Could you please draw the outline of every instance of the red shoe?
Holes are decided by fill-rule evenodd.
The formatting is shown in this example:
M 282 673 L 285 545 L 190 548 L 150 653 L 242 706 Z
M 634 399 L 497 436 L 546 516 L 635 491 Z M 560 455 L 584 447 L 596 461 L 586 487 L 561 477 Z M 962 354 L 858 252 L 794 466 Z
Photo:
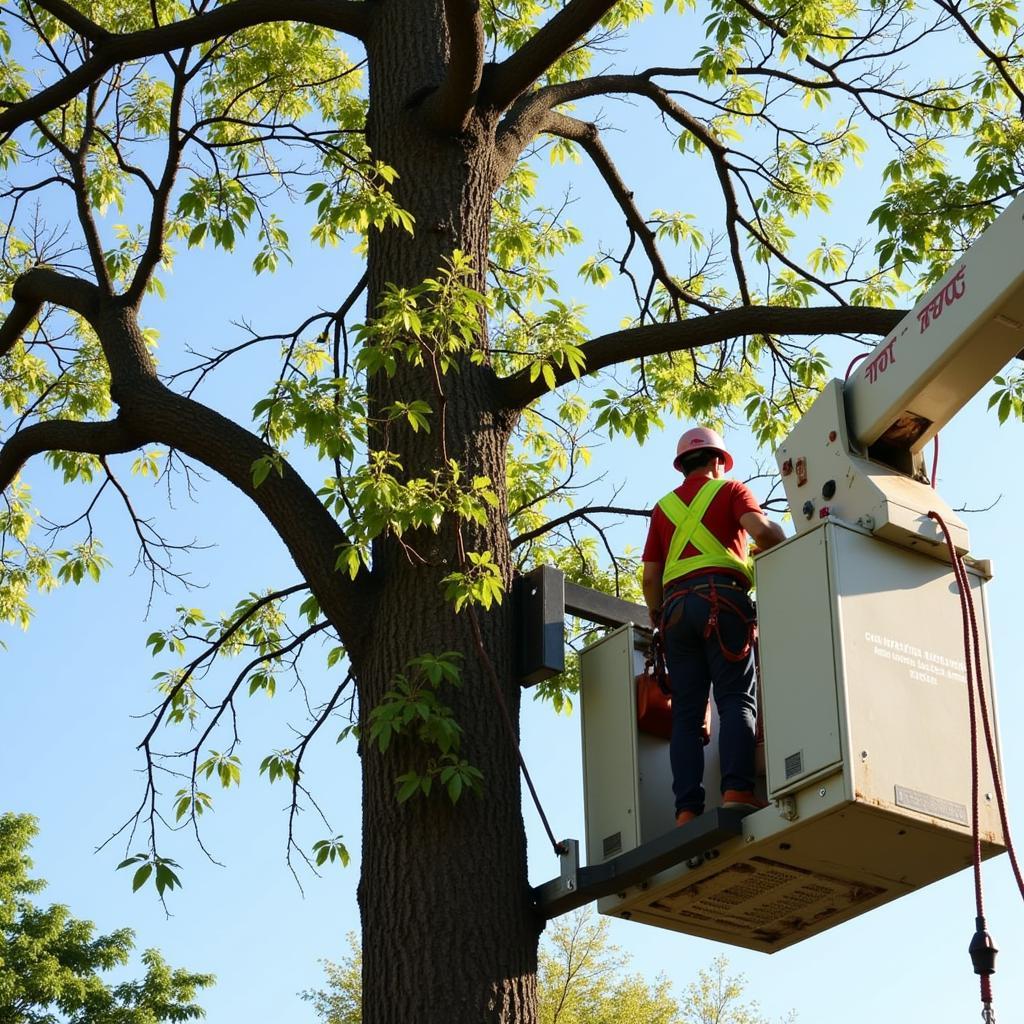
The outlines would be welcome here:
M 680 810 L 676 815 L 676 826 L 679 827 L 685 825 L 697 817 L 696 811 L 688 810 Z
M 747 809 L 756 810 L 769 806 L 766 802 L 760 799 L 754 792 L 750 791 L 727 790 L 723 793 L 722 804 L 723 809 Z

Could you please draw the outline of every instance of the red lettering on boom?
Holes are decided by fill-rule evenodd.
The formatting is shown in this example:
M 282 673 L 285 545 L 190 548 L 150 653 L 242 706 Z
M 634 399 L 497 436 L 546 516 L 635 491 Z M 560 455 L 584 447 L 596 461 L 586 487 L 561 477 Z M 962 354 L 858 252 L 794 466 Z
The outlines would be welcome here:
M 963 265 L 956 273 L 917 314 L 920 325 L 920 333 L 924 333 L 929 327 L 932 321 L 939 318 L 943 310 L 962 298 L 966 290 L 965 270 L 967 266 Z
M 890 365 L 895 363 L 894 347 L 896 339 L 894 335 L 875 357 L 865 366 L 865 373 L 869 383 L 874 383 L 879 375 L 887 370 Z

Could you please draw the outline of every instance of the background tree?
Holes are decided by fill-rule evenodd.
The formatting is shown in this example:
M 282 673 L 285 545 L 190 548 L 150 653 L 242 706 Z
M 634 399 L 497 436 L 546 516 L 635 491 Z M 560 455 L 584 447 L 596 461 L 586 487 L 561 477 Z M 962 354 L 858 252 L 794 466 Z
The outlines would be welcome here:
M 587 580 L 625 588 L 632 577 L 601 529 L 601 515 L 643 510 L 578 501 L 590 430 L 643 440 L 664 415 L 745 421 L 763 444 L 780 437 L 830 371 L 818 335 L 883 335 L 902 315 L 891 307 L 909 279 L 934 280 L 1018 187 L 1021 92 L 1017 22 L 1012 4 L 914 6 L 905 0 L 666 3 L 678 65 L 617 68 L 613 42 L 653 13 L 648 0 L 295 0 L 286 6 L 258 0 L 8 0 L 0 75 L 0 159 L 8 175 L 1 256 L 9 310 L 0 331 L 0 394 L 6 410 L 1 457 L 0 615 L 26 625 L 32 591 L 101 576 L 107 564 L 93 521 L 102 502 L 119 503 L 156 583 L 175 585 L 182 548 L 137 510 L 138 484 L 147 477 L 192 488 L 200 465 L 228 480 L 265 515 L 294 560 L 300 577 L 248 595 L 224 618 L 185 606 L 176 625 L 149 636 L 154 654 L 182 659 L 160 671 L 160 699 L 142 743 L 146 791 L 126 830 L 143 829 L 130 861 L 165 893 L 179 879 L 159 851 L 165 817 L 196 827 L 217 786 L 237 785 L 240 698 L 273 694 L 294 673 L 309 722 L 261 760 L 260 773 L 291 786 L 289 853 L 309 847 L 295 832 L 295 807 L 310 799 L 301 765 L 309 744 L 346 712 L 357 727 L 362 753 L 364 1014 L 367 1020 L 535 1020 L 538 922 L 530 903 L 515 740 L 519 700 L 509 588 L 516 568 L 546 559 Z M 142 314 L 179 249 L 203 245 L 250 254 L 257 275 L 290 258 L 284 211 L 295 199 L 315 209 L 312 240 L 326 247 L 354 235 L 367 263 L 296 327 L 242 328 L 241 341 L 192 356 L 179 338 L 164 339 L 159 362 Z M 620 275 L 631 310 L 620 329 L 594 337 L 577 302 L 556 292 L 555 270 L 582 239 L 561 208 L 536 197 L 545 161 L 586 160 L 625 222 L 622 247 L 589 249 L 580 269 L 583 291 Z M 627 97 L 667 131 L 684 182 L 712 182 L 719 202 L 699 209 L 641 208 L 606 142 L 609 96 Z M 873 239 L 828 238 L 829 196 L 869 143 L 885 155 Z M 252 429 L 198 400 L 196 391 L 260 348 L 281 356 L 254 405 Z M 21 468 L 41 453 L 67 482 L 85 484 L 85 506 L 59 519 L 36 510 Z M 321 640 L 334 678 L 327 692 L 303 692 L 300 662 Z M 940 82 L 912 79 L 939 38 L 950 74 Z M 329 832 L 306 854 L 319 864 L 348 859 L 342 838 Z M 1021 380 L 1009 377 L 999 405 L 1021 411 Z M 163 728 L 179 722 L 195 729 L 184 752 Z M 226 655 L 242 656 L 239 671 L 216 672 Z M 949 157 L 966 157 L 969 174 L 957 174 Z
M 754 1002 L 744 1001 L 744 977 L 730 976 L 727 958 L 719 956 L 691 982 L 681 1003 L 675 998 L 669 981 L 663 974 L 648 982 L 641 972 L 630 972 L 632 958 L 609 941 L 607 918 L 595 919 L 583 909 L 555 922 L 541 941 L 538 965 L 538 1020 L 543 1024 L 768 1024 Z M 359 1024 L 361 1020 L 361 955 L 356 935 L 348 935 L 350 952 L 338 963 L 324 961 L 326 988 L 302 994 L 312 1003 L 324 1024 Z
M 328 959 L 322 962 L 325 974 L 326 988 L 304 992 L 301 997 L 312 1004 L 320 1019 L 327 1024 L 362 1024 L 362 959 L 359 941 L 355 933 L 348 933 L 347 940 L 349 951 L 338 963 Z
M 555 922 L 541 944 L 538 971 L 538 1019 L 544 1024 L 680 1024 L 685 1018 L 674 996 L 668 979 L 662 974 L 649 983 L 640 972 L 630 972 L 631 958 L 608 940 L 608 919 L 594 919 L 587 911 L 579 911 Z
M 7 813 L 0 817 L 0 1023 L 5 1024 L 55 1024 L 58 1020 L 73 1024 L 152 1024 L 199 1019 L 206 1015 L 195 1001 L 198 992 L 214 983 L 213 976 L 169 967 L 155 948 L 141 954 L 147 972 L 141 980 L 114 984 L 104 980 L 103 974 L 128 963 L 134 946 L 133 932 L 124 928 L 107 935 L 96 935 L 93 923 L 76 919 L 64 905 L 39 906 L 30 898 L 45 888 L 45 882 L 28 875 L 33 864 L 26 853 L 38 829 L 32 817 Z
M 709 967 L 701 970 L 696 980 L 689 984 L 684 1001 L 685 1007 L 681 1024 L 767 1024 L 767 1019 L 761 1014 L 756 1001 L 745 1001 L 744 978 L 740 976 L 730 976 L 728 972 L 728 961 L 722 956 L 717 956 Z M 796 1020 L 796 1013 L 791 1013 L 784 1019 L 791 1024 Z

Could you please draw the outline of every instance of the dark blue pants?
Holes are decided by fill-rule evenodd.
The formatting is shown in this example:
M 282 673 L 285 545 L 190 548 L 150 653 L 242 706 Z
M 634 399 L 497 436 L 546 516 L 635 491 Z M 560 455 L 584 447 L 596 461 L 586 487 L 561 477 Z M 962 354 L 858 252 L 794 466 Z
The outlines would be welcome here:
M 689 810 L 703 814 L 705 799 L 703 784 L 704 756 L 702 729 L 709 692 L 712 688 L 720 719 L 718 740 L 723 790 L 753 791 L 756 705 L 755 659 L 753 650 L 740 660 L 727 659 L 721 648 L 738 655 L 748 643 L 749 622 L 753 620 L 754 608 L 748 595 L 731 576 L 710 574 L 681 583 L 678 590 L 669 592 L 662 617 L 667 666 L 672 686 L 672 729 L 670 752 L 676 811 Z M 704 636 L 711 611 L 709 583 L 714 582 L 720 597 L 741 611 L 740 615 L 720 600 L 717 629 Z

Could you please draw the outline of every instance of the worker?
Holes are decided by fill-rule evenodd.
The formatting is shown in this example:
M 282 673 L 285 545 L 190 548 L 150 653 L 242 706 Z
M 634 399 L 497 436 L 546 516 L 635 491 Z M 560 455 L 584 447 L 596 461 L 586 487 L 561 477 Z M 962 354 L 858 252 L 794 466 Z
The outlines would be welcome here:
M 748 559 L 748 534 L 762 551 L 779 543 L 785 536 L 780 526 L 767 518 L 749 488 L 739 481 L 724 479 L 734 462 L 717 431 L 702 427 L 687 430 L 679 440 L 674 466 L 685 475 L 682 484 L 660 501 L 654 510 L 643 554 L 643 592 L 653 626 L 662 630 L 672 697 L 672 723 L 670 753 L 677 825 L 683 825 L 705 811 L 703 721 L 711 687 L 719 713 L 719 747 L 723 807 L 763 807 L 754 790 L 756 696 L 753 605 L 748 593 L 753 581 L 752 565 Z

